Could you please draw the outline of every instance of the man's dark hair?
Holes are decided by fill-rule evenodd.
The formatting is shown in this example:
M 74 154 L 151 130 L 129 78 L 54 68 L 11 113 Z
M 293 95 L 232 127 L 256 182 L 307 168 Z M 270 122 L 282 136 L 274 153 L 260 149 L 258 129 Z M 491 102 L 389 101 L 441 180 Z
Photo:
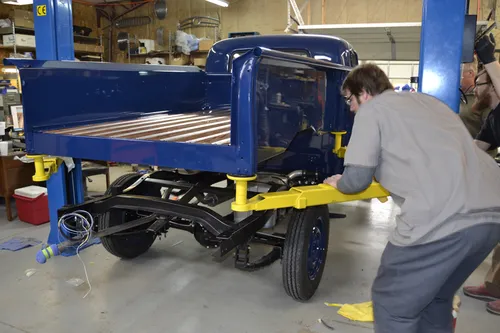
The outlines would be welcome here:
M 393 86 L 386 75 L 381 68 L 374 64 L 367 63 L 358 66 L 349 73 L 344 81 L 341 89 L 344 92 L 347 88 L 357 99 L 361 94 L 364 89 L 369 94 L 373 96 L 380 94 L 387 90 L 394 90 Z

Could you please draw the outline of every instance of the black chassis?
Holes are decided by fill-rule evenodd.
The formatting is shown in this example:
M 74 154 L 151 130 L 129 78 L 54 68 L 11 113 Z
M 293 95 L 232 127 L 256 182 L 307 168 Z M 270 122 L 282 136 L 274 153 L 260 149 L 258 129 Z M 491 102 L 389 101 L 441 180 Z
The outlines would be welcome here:
M 236 249 L 235 258 L 235 267 L 245 270 L 254 270 L 268 265 L 281 258 L 285 238 L 285 234 L 271 234 L 259 232 L 275 211 L 264 211 L 254 212 L 236 224 L 234 220 L 234 213 L 222 216 L 207 207 L 199 206 L 199 202 L 208 206 L 215 206 L 233 198 L 235 193 L 233 182 L 227 179 L 226 175 L 202 172 L 193 174 L 162 170 L 153 173 L 127 193 L 123 193 L 124 189 L 110 187 L 110 194 L 75 205 L 67 205 L 58 210 L 58 217 L 80 210 L 86 211 L 93 215 L 96 221 L 102 215 L 113 209 L 129 210 L 141 212 L 141 218 L 108 228 L 100 229 L 95 225 L 92 236 L 98 238 L 113 235 L 122 235 L 127 233 L 150 232 L 157 234 L 166 233 L 169 228 L 181 229 L 193 233 L 197 241 L 208 248 L 218 248 L 214 255 L 216 260 L 222 261 L 232 250 Z M 251 242 L 271 245 L 272 249 L 268 254 L 253 262 L 249 262 L 249 246 Z M 160 198 L 158 194 L 161 188 L 166 188 L 169 192 L 180 196 L 179 200 Z M 270 184 L 270 193 L 284 187 L 283 179 L 280 183 Z M 211 186 L 224 180 L 228 182 L 225 188 Z M 252 197 L 258 193 L 248 191 L 248 197 Z M 196 203 L 189 203 L 196 198 Z M 143 227 L 149 224 L 147 230 Z

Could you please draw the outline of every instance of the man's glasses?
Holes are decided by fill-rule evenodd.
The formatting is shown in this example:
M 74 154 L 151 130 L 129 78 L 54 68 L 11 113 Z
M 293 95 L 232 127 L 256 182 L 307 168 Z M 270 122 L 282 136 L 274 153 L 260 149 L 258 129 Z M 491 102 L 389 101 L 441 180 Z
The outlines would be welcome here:
M 480 82 L 482 83 L 475 82 L 475 86 L 478 87 L 476 86 L 487 85 L 490 83 L 488 82 Z
M 353 96 L 352 92 L 350 96 L 349 94 L 349 97 L 346 97 L 344 96 L 346 104 L 349 106 L 351 105 L 351 97 Z

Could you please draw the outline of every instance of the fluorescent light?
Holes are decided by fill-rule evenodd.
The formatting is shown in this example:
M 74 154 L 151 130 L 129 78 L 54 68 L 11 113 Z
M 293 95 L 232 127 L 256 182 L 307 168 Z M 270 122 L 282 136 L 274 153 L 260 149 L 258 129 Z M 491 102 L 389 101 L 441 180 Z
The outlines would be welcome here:
M 228 7 L 229 3 L 225 0 L 205 0 L 208 2 L 224 7 Z
M 33 4 L 33 0 L 2 0 L 3 5 L 4 4 L 17 5 L 28 5 Z

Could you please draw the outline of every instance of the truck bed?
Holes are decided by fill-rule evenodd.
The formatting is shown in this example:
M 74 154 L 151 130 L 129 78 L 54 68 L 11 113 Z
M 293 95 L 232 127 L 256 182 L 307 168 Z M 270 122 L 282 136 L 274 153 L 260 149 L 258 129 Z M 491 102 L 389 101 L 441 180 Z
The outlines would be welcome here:
M 174 142 L 208 144 L 219 145 L 230 145 L 230 109 L 221 109 L 219 110 L 203 111 L 190 113 L 176 114 L 161 114 L 157 115 L 140 117 L 135 119 L 123 121 L 124 120 L 112 121 L 89 125 L 69 127 L 62 129 L 44 131 L 44 133 L 86 137 L 118 138 L 121 139 L 155 141 L 170 141 Z

